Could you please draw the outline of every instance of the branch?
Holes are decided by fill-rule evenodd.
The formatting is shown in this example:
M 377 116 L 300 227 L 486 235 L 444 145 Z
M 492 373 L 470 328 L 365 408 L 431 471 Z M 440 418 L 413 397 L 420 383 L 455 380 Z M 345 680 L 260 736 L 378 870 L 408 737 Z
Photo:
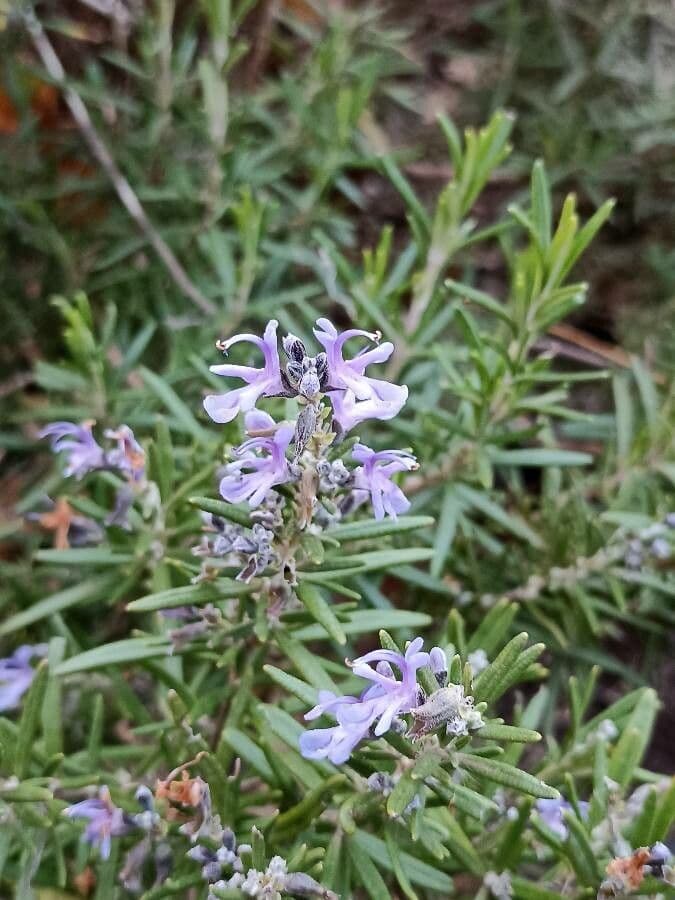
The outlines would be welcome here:
M 71 113 L 90 150 L 110 179 L 120 200 L 133 220 L 152 246 L 177 286 L 184 292 L 195 305 L 208 315 L 215 315 L 216 308 L 191 280 L 170 248 L 154 227 L 128 181 L 123 174 L 96 130 L 87 109 L 79 95 L 67 85 L 65 71 L 54 49 L 41 24 L 31 10 L 22 14 L 33 43 L 50 77 L 60 86 Z

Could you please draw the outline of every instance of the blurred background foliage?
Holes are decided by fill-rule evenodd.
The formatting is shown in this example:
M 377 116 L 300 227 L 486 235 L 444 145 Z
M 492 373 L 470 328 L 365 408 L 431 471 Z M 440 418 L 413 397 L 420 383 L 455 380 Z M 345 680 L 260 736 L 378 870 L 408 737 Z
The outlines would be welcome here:
M 188 470 L 195 427 L 174 398 L 197 409 L 215 338 L 277 317 L 283 328 L 306 336 L 318 311 L 381 330 L 400 347 L 391 372 L 409 384 L 412 401 L 398 427 L 421 459 L 420 479 L 409 486 L 418 510 L 436 516 L 431 563 L 358 585 L 369 604 L 419 605 L 443 621 L 458 603 L 470 630 L 503 594 L 523 602 L 517 619 L 556 656 L 550 717 L 569 673 L 598 662 L 605 671 L 600 703 L 617 697 L 618 685 L 669 684 L 674 586 L 670 563 L 653 559 L 638 573 L 620 564 L 626 542 L 673 510 L 674 199 L 675 23 L 671 4 L 573 0 L 354 4 L 282 0 L 254 2 L 73 0 L 37 5 L 38 33 L 19 7 L 7 16 L 0 37 L 0 311 L 5 339 L 0 353 L 5 553 L 10 588 L 3 601 L 12 612 L 38 596 L 27 554 L 42 538 L 17 534 L 17 520 L 49 486 L 46 457 L 34 455 L 36 423 L 60 417 L 124 421 L 141 430 L 166 413 Z M 65 308 L 71 325 L 68 363 L 54 294 L 72 298 L 78 290 L 90 297 L 97 350 L 77 345 L 84 306 Z M 601 208 L 593 233 L 608 215 L 611 196 L 618 204 L 578 265 L 571 245 L 546 258 L 559 220 L 563 244 Z M 84 131 L 49 70 L 36 33 L 45 35 L 91 119 Z M 192 301 L 152 246 L 158 235 L 191 282 Z M 673 716 L 667 709 L 655 741 L 654 764 L 666 769 Z M 149 222 L 141 231 L 120 199 L 126 177 Z M 108 148 L 116 169 L 104 166 L 87 145 L 93 130 Z M 485 133 L 462 143 L 462 127 L 482 124 L 502 108 Z M 214 451 L 202 445 L 202 465 Z

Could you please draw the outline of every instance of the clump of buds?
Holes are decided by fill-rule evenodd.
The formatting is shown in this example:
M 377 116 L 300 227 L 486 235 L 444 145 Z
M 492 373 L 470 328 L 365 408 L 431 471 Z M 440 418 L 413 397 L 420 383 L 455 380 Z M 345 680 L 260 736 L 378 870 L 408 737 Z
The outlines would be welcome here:
M 463 686 L 459 684 L 447 684 L 448 672 L 447 658 L 445 653 L 440 647 L 434 647 L 430 653 L 430 665 L 440 688 L 427 696 L 415 707 L 410 710 L 413 720 L 413 724 L 409 732 L 410 737 L 421 737 L 444 726 L 446 735 L 463 736 L 481 728 L 484 725 L 481 712 L 474 707 L 474 698 L 466 694 Z

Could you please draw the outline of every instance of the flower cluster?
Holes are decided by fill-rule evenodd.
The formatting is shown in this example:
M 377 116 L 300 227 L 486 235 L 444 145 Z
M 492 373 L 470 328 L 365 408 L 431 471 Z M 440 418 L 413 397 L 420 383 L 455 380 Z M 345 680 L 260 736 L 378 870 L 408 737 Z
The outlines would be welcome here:
M 85 421 L 81 425 L 60 420 L 47 426 L 40 433 L 40 438 L 49 438 L 52 451 L 65 457 L 64 476 L 81 479 L 90 472 L 105 470 L 118 472 L 126 481 L 117 491 L 114 508 L 105 520 L 105 525 L 115 525 L 129 530 L 128 514 L 137 494 L 144 494 L 146 500 L 151 499 L 152 492 L 146 478 L 145 454 L 128 425 L 122 425 L 116 429 L 107 429 L 103 436 L 113 444 L 105 449 L 97 442 L 92 433 L 94 421 Z
M 301 872 L 288 872 L 287 860 L 277 855 L 271 859 L 264 871 L 250 868 L 245 875 L 236 871 L 229 879 L 218 882 L 214 885 L 215 891 L 238 888 L 245 896 L 261 898 L 261 900 L 281 900 L 282 896 L 306 896 L 324 898 L 324 900 L 337 900 L 336 895 L 331 891 L 325 888 L 309 875 Z M 216 892 L 214 899 L 219 896 Z
M 393 352 L 393 345 L 388 342 L 380 343 L 380 335 L 352 328 L 340 334 L 328 319 L 319 318 L 313 333 L 325 351 L 314 357 L 309 356 L 303 342 L 292 334 L 283 339 L 283 349 L 289 361 L 282 372 L 277 345 L 277 320 L 270 320 L 264 332 L 263 339 L 251 334 L 242 334 L 218 343 L 218 349 L 226 354 L 233 345 L 242 342 L 250 342 L 262 351 L 265 360 L 262 368 L 226 364 L 210 367 L 214 374 L 242 379 L 247 385 L 223 394 L 207 396 L 203 405 L 211 418 L 218 423 L 229 423 L 241 412 L 252 411 L 261 397 L 299 396 L 313 403 L 323 392 L 328 396 L 333 407 L 333 418 L 342 431 L 346 432 L 367 419 L 391 419 L 400 411 L 407 398 L 407 388 L 366 376 L 365 371 L 370 364 L 385 362 Z M 346 342 L 353 337 L 364 337 L 376 346 L 361 352 L 350 360 L 344 360 L 343 351 Z
M 210 367 L 216 375 L 243 379 L 245 386 L 204 398 L 204 409 L 215 422 L 228 423 L 242 412 L 247 439 L 235 449 L 220 482 L 220 495 L 231 504 L 246 503 L 255 510 L 261 506 L 283 485 L 296 484 L 303 526 L 313 520 L 320 525 L 340 517 L 370 498 L 376 519 L 405 513 L 410 504 L 392 478 L 396 473 L 416 469 L 416 460 L 410 453 L 395 450 L 375 451 L 360 443 L 352 449 L 352 459 L 357 465 L 350 471 L 341 459 L 329 459 L 330 452 L 352 428 L 369 419 L 389 420 L 397 414 L 407 400 L 407 388 L 365 375 L 369 365 L 386 361 L 394 350 L 389 342 L 380 343 L 380 335 L 353 328 L 340 333 L 327 318 L 318 319 L 313 333 L 324 350 L 311 357 L 303 341 L 290 333 L 281 342 L 287 361 L 282 369 L 277 342 L 277 321 L 269 321 L 262 338 L 249 334 L 237 335 L 216 345 L 226 354 L 235 343 L 250 342 L 262 352 L 264 361 L 262 368 L 229 364 Z M 269 414 L 256 408 L 259 399 L 275 397 L 297 398 L 301 410 L 295 422 L 276 422 Z M 361 336 L 372 344 L 350 359 L 344 359 L 345 342 Z
M 88 822 L 82 839 L 98 849 L 102 858 L 107 859 L 110 855 L 112 837 L 124 835 L 130 832 L 134 826 L 133 820 L 120 808 L 113 803 L 107 786 L 101 786 L 97 796 L 86 799 L 64 809 L 63 813 L 70 818 L 84 819 Z
M 642 530 L 634 537 L 629 540 L 626 546 L 624 556 L 624 564 L 628 569 L 639 570 L 645 564 L 650 561 L 654 564 L 662 563 L 670 558 L 673 554 L 673 541 L 675 533 L 675 514 L 670 513 L 660 522 L 655 522 Z
M 251 854 L 251 846 L 247 844 L 238 845 L 233 831 L 229 828 L 223 829 L 218 841 L 218 845 L 215 849 L 205 844 L 197 844 L 188 851 L 187 856 L 202 865 L 202 876 L 204 880 L 210 883 L 218 882 L 225 887 L 230 887 L 230 884 L 222 880 L 223 869 L 229 868 L 235 873 L 242 873 L 245 868 L 241 857 Z
M 232 829 L 225 827 L 209 845 L 200 843 L 189 850 L 187 856 L 201 865 L 201 875 L 211 888 L 209 897 L 215 900 L 220 896 L 220 892 L 238 890 L 246 896 L 262 898 L 266 900 L 280 900 L 283 895 L 320 897 L 326 900 L 336 900 L 336 895 L 324 888 L 310 876 L 302 872 L 289 872 L 286 860 L 280 856 L 273 856 L 263 871 L 245 865 L 244 860 L 252 857 L 252 848 L 250 844 L 239 844 Z
M 207 514 L 204 518 L 205 531 L 199 544 L 192 548 L 193 555 L 210 560 L 210 564 L 205 562 L 201 573 L 193 580 L 197 582 L 210 577 L 214 559 L 222 559 L 225 565 L 242 566 L 236 578 L 247 583 L 255 576 L 260 574 L 277 559 L 276 554 L 272 546 L 274 533 L 270 528 L 281 524 L 281 519 L 274 507 L 275 495 L 273 495 L 265 501 L 266 508 L 253 513 L 254 524 L 250 529 L 228 522 L 220 517 Z
M 103 436 L 116 443 L 106 451 L 95 439 L 92 432 L 94 422 L 89 420 L 79 425 L 64 421 L 55 422 L 45 427 L 40 433 L 40 437 L 50 439 L 50 445 L 53 451 L 64 455 L 65 459 L 64 475 L 68 477 L 73 476 L 80 480 L 90 472 L 103 469 L 116 470 L 125 475 L 130 481 L 139 482 L 145 477 L 145 454 L 135 438 L 132 430 L 125 424 L 114 430 L 108 429 Z
M 160 818 L 155 809 L 152 793 L 145 785 L 141 785 L 136 792 L 135 798 L 141 811 L 129 814 L 114 804 L 107 785 L 99 787 L 97 794 L 64 809 L 62 814 L 72 819 L 84 819 L 87 823 L 83 836 L 83 840 L 98 850 L 101 858 L 106 859 L 110 856 L 113 837 L 125 836 L 135 831 L 140 831 L 145 835 L 141 840 L 129 853 L 122 878 L 131 882 L 136 879 L 149 850 L 151 835 L 157 832 Z M 161 851 L 157 857 L 158 869 L 162 868 Z
M 464 735 L 483 726 L 481 712 L 473 707 L 473 698 L 465 695 L 462 685 L 445 684 L 448 672 L 444 650 L 435 646 L 430 653 L 422 651 L 423 641 L 419 636 L 407 646 L 404 654 L 385 649 L 374 650 L 350 663 L 353 673 L 371 682 L 359 697 L 337 695 L 329 691 L 320 691 L 317 705 L 304 715 L 310 721 L 328 714 L 337 721 L 335 726 L 307 731 L 300 736 L 300 748 L 304 757 L 312 759 L 328 759 L 336 765 L 346 762 L 357 745 L 366 738 L 383 736 L 391 728 L 404 732 L 407 726 L 400 716 L 410 714 L 414 722 L 408 733 L 415 738 L 444 726 L 448 735 L 457 736 Z M 417 681 L 417 671 L 426 666 L 430 666 L 440 687 L 428 697 Z M 394 666 L 401 675 L 397 679 Z

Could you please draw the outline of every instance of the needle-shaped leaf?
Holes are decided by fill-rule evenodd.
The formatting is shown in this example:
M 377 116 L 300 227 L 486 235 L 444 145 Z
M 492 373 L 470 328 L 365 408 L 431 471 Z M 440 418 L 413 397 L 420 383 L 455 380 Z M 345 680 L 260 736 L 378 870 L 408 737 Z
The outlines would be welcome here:
M 197 606 L 231 597 L 244 596 L 251 592 L 252 587 L 240 581 L 226 578 L 219 578 L 214 581 L 201 584 L 188 585 L 181 587 L 173 588 L 146 596 L 130 602 L 126 607 L 131 612 L 147 612 L 193 605 Z
M 61 676 L 112 666 L 118 666 L 159 657 L 167 657 L 171 655 L 173 649 L 171 644 L 163 637 L 144 637 L 142 638 L 132 638 L 102 645 L 69 658 L 56 667 L 55 674 Z
M 318 587 L 308 583 L 301 583 L 298 588 L 297 594 L 300 601 L 312 616 L 338 644 L 344 645 L 346 641 L 345 631 L 329 605 L 323 597 Z
M 540 798 L 555 799 L 559 798 L 559 792 L 530 774 L 508 764 L 499 761 L 465 753 L 456 753 L 455 756 L 458 767 L 468 772 L 522 792 Z
M 114 583 L 111 575 L 101 577 L 91 578 L 49 596 L 32 604 L 27 608 L 9 617 L 0 624 L 0 635 L 6 635 L 53 615 L 63 612 L 75 606 L 98 602 L 105 603 L 108 598 L 108 590 Z M 114 581 L 120 580 L 115 576 Z

